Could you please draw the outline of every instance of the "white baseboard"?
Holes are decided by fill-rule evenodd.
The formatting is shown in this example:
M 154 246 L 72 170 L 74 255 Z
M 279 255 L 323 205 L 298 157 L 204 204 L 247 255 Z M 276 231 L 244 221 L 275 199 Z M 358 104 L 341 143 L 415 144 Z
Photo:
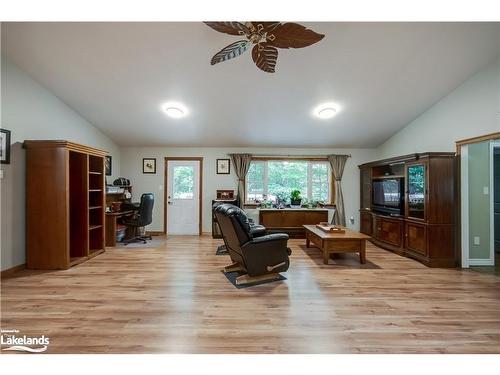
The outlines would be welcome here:
M 494 259 L 469 259 L 469 266 L 494 266 Z

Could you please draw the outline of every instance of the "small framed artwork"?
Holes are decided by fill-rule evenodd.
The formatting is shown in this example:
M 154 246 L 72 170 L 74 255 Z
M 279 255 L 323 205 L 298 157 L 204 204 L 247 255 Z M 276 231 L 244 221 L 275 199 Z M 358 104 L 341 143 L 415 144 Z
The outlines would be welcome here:
M 112 174 L 112 156 L 108 155 L 106 155 L 105 158 L 105 172 L 106 176 L 111 176 Z
M 219 174 L 230 174 L 230 159 L 217 159 L 216 162 L 216 173 Z
M 11 140 L 11 131 L 9 130 L 4 129 L 0 129 L 0 163 L 3 164 L 10 164 Z
M 146 174 L 155 174 L 156 172 L 156 158 L 143 158 L 143 173 Z

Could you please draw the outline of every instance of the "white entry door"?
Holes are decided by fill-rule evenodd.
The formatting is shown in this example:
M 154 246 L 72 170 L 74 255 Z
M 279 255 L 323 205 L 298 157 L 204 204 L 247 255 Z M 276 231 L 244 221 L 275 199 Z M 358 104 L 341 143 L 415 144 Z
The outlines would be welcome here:
M 200 180 L 200 161 L 196 160 L 167 160 L 167 234 L 172 235 L 198 235 L 200 226 L 200 198 L 199 194 Z

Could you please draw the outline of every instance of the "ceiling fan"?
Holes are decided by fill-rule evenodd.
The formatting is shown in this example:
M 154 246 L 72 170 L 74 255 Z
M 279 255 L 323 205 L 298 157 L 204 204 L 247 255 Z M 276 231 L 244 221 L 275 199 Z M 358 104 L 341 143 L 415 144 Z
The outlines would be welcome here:
M 211 60 L 212 65 L 235 58 L 241 55 L 253 44 L 252 54 L 252 58 L 257 67 L 262 70 L 269 73 L 274 73 L 278 56 L 278 52 L 277 48 L 301 48 L 309 46 L 323 39 L 324 35 L 315 32 L 297 23 L 291 23 L 251 21 L 252 22 L 204 22 L 206 25 L 219 32 L 231 35 L 243 36 L 247 38 L 237 41 L 227 46 L 213 56 Z

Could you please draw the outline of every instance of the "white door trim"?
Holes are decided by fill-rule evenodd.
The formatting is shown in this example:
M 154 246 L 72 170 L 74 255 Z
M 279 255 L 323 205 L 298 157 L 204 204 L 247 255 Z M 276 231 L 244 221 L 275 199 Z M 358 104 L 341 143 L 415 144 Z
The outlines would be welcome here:
M 165 157 L 164 160 L 164 213 L 163 217 L 164 223 L 164 231 L 165 235 L 168 235 L 167 217 L 168 211 L 167 197 L 168 195 L 168 161 L 198 161 L 199 163 L 199 223 L 199 235 L 202 235 L 203 209 L 203 157 Z
M 493 208 L 494 200 L 494 170 L 493 166 L 494 160 L 494 147 L 500 147 L 500 141 L 491 141 L 489 144 L 489 186 L 490 216 L 489 220 L 490 224 L 490 239 L 489 237 L 490 246 L 489 257 L 486 259 L 476 259 L 470 258 L 469 233 L 469 197 L 468 174 L 468 145 L 462 145 L 461 151 L 461 215 L 462 219 L 461 221 L 462 265 L 461 263 L 462 268 L 467 268 L 470 266 L 494 266 L 494 212 Z
M 489 261 L 490 265 L 495 266 L 495 254 L 494 250 L 495 246 L 494 227 L 494 148 L 500 148 L 500 141 L 491 141 L 490 144 L 490 150 L 489 148 L 490 154 L 490 185 L 489 189 L 490 199 L 490 256 Z
M 461 192 L 461 268 L 468 268 L 470 264 L 469 259 L 469 197 L 468 174 L 468 145 L 463 145 L 461 148 L 460 160 L 461 176 L 460 184 Z

